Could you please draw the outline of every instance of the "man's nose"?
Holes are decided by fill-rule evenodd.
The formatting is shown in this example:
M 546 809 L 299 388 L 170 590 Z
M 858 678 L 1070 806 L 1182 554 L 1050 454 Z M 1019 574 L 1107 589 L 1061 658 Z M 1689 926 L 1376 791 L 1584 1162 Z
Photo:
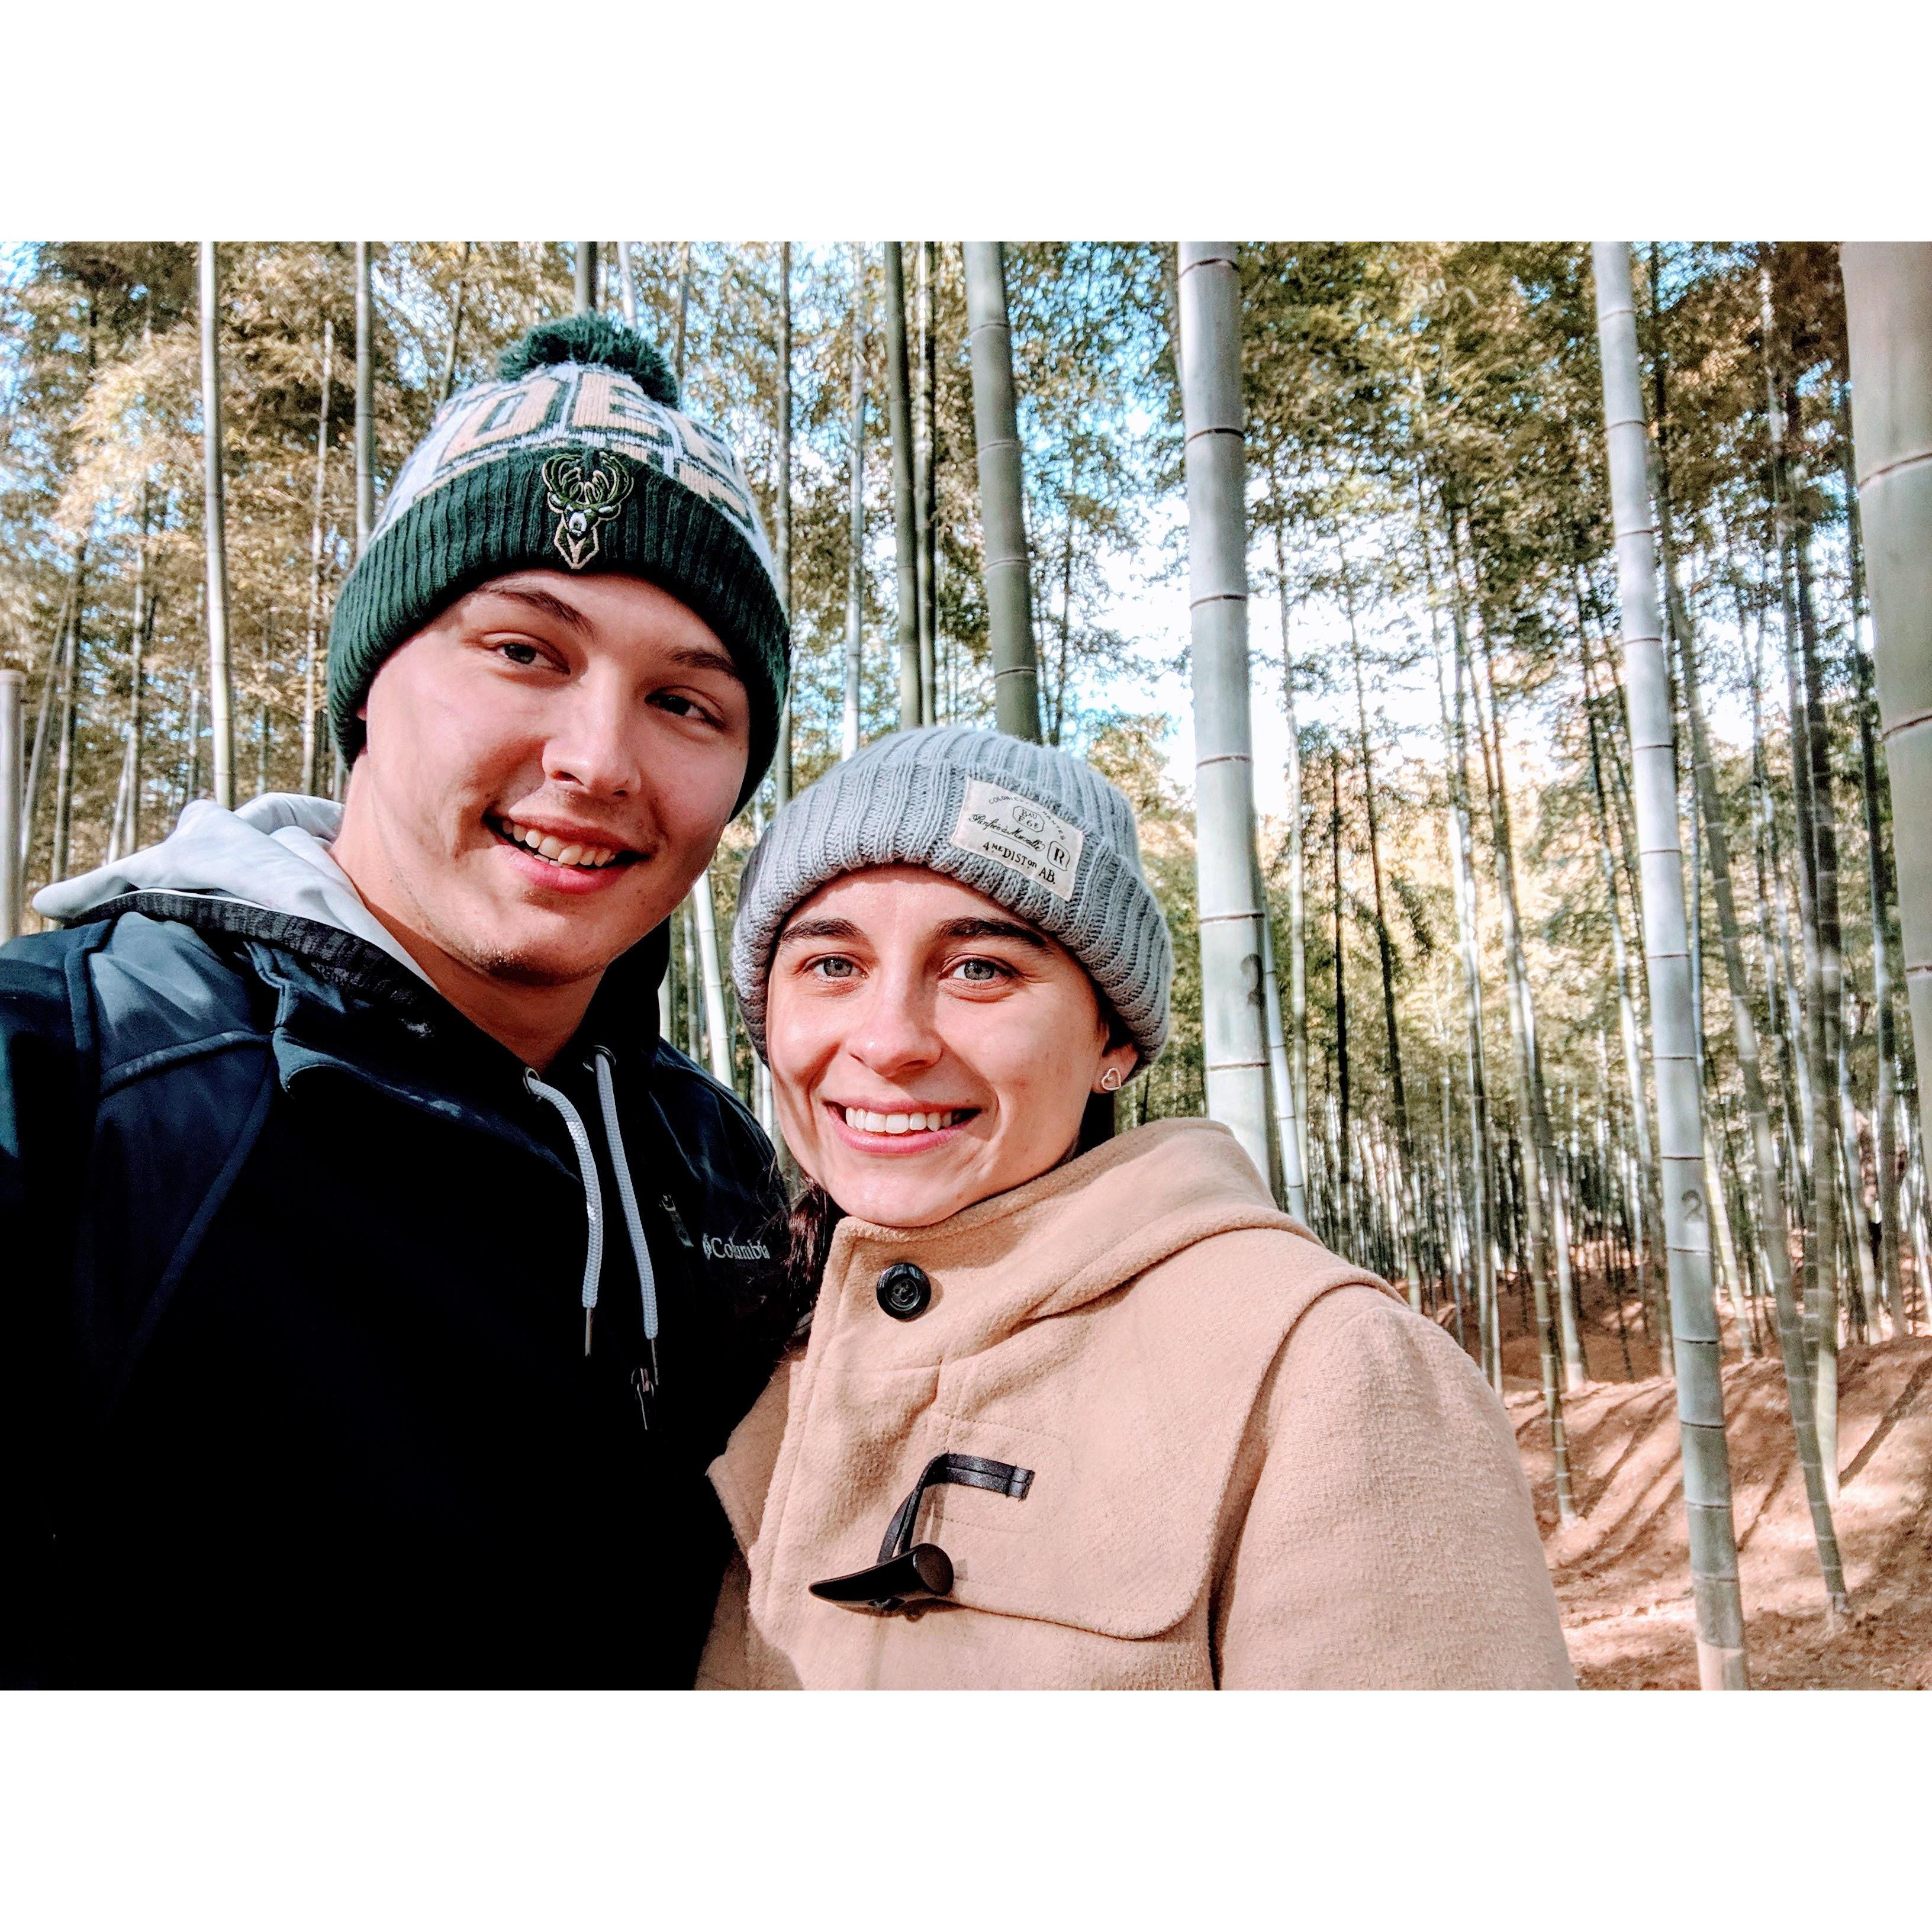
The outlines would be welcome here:
M 592 676 L 578 680 L 562 697 L 560 716 L 544 747 L 545 778 L 599 796 L 621 799 L 634 794 L 642 785 L 643 722 L 637 702 L 614 681 Z

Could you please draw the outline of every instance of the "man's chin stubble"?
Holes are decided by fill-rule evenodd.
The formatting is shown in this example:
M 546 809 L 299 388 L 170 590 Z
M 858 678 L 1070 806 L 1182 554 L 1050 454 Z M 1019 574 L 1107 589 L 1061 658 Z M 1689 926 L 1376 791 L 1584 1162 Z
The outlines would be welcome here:
M 460 957 L 470 970 L 500 983 L 532 989 L 556 990 L 598 977 L 628 950 L 628 946 L 608 958 L 589 963 L 553 964 L 542 951 L 517 950 L 466 951 Z

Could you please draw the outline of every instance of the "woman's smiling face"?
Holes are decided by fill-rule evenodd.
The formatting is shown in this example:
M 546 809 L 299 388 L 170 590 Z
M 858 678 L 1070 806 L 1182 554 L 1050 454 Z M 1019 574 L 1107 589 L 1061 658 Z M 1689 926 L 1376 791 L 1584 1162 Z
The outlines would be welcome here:
M 801 1167 L 848 1213 L 884 1226 L 924 1227 L 1048 1172 L 1073 1149 L 1086 1102 L 1111 1069 L 1126 1078 L 1137 1058 L 1132 1044 L 1110 1045 L 1100 1000 L 1084 970 L 1064 949 L 976 891 L 920 867 L 886 866 L 848 874 L 828 884 L 795 908 L 781 934 L 770 971 L 766 1007 L 766 1048 L 784 1136 Z

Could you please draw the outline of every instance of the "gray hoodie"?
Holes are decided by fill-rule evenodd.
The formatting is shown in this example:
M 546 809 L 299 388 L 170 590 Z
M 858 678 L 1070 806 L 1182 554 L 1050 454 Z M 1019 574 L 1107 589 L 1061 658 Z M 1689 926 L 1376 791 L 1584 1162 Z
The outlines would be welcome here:
M 298 794 L 264 794 L 232 812 L 205 800 L 189 803 L 173 832 L 159 844 L 77 877 L 50 885 L 34 896 L 34 908 L 46 918 L 70 922 L 130 893 L 158 892 L 228 898 L 346 932 L 385 952 L 422 979 L 428 977 L 391 932 L 372 914 L 328 850 L 340 826 L 344 808 L 333 801 Z

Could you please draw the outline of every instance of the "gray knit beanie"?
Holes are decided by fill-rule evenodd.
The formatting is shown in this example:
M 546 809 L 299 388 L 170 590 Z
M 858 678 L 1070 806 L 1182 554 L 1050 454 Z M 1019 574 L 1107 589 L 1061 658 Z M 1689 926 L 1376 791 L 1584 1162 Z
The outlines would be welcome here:
M 897 864 L 926 867 L 979 892 L 1058 942 L 1082 964 L 1138 1047 L 1143 1066 L 1156 1058 L 1168 1040 L 1172 962 L 1167 924 L 1142 873 L 1132 809 L 1123 793 L 1073 754 L 982 728 L 948 726 L 896 731 L 834 767 L 778 814 L 748 861 L 741 883 L 731 962 L 742 1014 L 758 1051 L 764 1055 L 767 975 L 780 932 L 793 909 L 822 886 L 849 872 Z

